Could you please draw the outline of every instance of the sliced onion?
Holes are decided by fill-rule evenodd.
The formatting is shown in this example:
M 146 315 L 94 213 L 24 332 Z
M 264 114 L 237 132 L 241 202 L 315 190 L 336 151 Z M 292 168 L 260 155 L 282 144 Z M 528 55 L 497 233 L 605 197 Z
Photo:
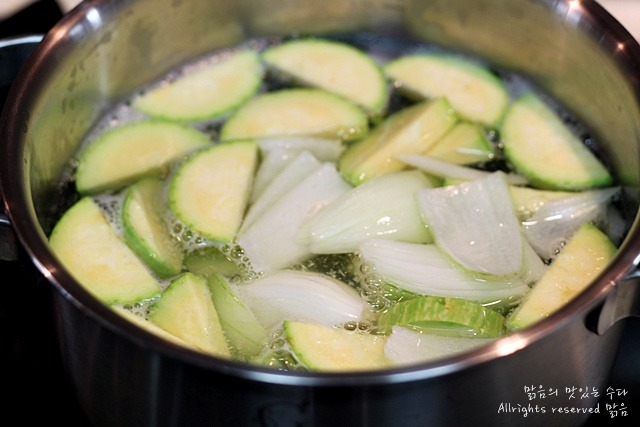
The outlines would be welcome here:
M 258 139 L 257 143 L 261 150 L 262 154 L 262 160 L 255 176 L 252 192 L 250 196 L 250 202 L 255 202 L 265 188 L 269 185 L 273 178 L 301 153 L 307 151 L 312 154 L 317 159 L 322 162 L 335 162 L 340 154 L 344 149 L 342 142 L 337 140 L 309 137 L 294 137 L 280 136 L 278 137 L 266 137 Z
M 264 189 L 279 172 L 291 161 L 292 157 L 290 153 L 283 149 L 275 149 L 263 154 L 260 164 L 255 175 L 252 189 L 249 200 L 250 202 L 254 202 L 259 196 Z
M 262 277 L 246 283 L 233 285 L 233 289 L 236 293 L 252 311 L 258 320 L 266 329 L 270 329 L 280 324 L 285 320 L 316 323 L 328 326 L 340 325 L 350 321 L 359 321 L 366 304 L 355 289 L 340 281 L 319 273 L 290 270 L 282 270 Z
M 523 296 L 529 289 L 524 281 L 516 277 L 509 280 L 486 280 L 473 277 L 457 265 L 434 244 L 417 244 L 380 239 L 370 239 L 363 242 L 360 246 L 360 255 L 365 262 L 374 267 L 376 275 L 391 284 L 400 288 L 417 294 L 447 297 L 457 297 L 478 302 L 492 302 L 513 297 Z
M 582 224 L 606 217 L 609 203 L 620 192 L 618 186 L 604 189 L 585 191 L 569 197 L 548 201 L 526 220 L 522 222 L 526 238 L 537 253 L 544 259 L 548 260 L 553 259 L 563 245 Z
M 519 222 L 515 212 L 504 173 L 499 171 L 488 174 L 484 178 L 439 188 L 418 190 L 417 197 L 423 215 L 437 245 L 467 270 L 495 276 L 519 275 L 523 268 L 523 239 Z
M 386 174 L 366 182 L 352 189 L 314 217 L 304 226 L 303 230 L 310 242 L 310 248 L 315 253 L 322 254 L 355 252 L 362 240 L 373 237 L 383 237 L 389 239 L 423 243 L 433 241 L 421 218 L 420 211 L 415 195 L 418 190 L 432 187 L 431 183 L 420 171 L 402 171 Z
M 256 199 L 251 204 L 244 218 L 240 231 L 241 233 L 249 227 L 260 216 L 281 197 L 297 185 L 313 172 L 319 168 L 321 163 L 309 151 L 304 151 L 298 154 L 278 172 L 260 193 Z
M 523 269 L 521 277 L 524 282 L 530 285 L 538 281 L 544 274 L 548 268 L 548 266 L 533 248 L 526 239 L 523 239 L 524 250 L 523 257 L 524 255 Z
M 395 326 L 386 341 L 384 350 L 387 358 L 397 365 L 407 365 L 427 362 L 463 353 L 490 343 L 495 339 L 487 338 L 473 338 L 444 336 L 432 334 L 426 334 L 412 331 L 402 327 Z
M 252 266 L 257 272 L 266 272 L 289 267 L 296 263 L 301 261 L 312 255 L 306 242 L 298 240 L 297 236 L 301 225 L 310 217 L 351 189 L 337 171 L 333 163 L 328 162 L 322 164 L 319 168 L 282 196 L 259 216 L 251 225 L 238 236 L 237 242 L 242 247 Z
M 477 169 L 440 160 L 426 155 L 414 154 L 398 154 L 395 158 L 407 164 L 430 174 L 449 179 L 475 180 L 484 178 L 493 172 L 490 172 Z M 518 185 L 524 185 L 529 182 L 522 175 L 504 173 L 505 178 L 509 184 Z
M 323 162 L 336 162 L 343 151 L 345 147 L 341 140 L 316 137 L 294 136 L 274 136 L 272 137 L 264 137 L 257 140 L 257 144 L 263 152 L 269 152 L 273 150 L 284 150 L 292 155 L 298 154 L 303 151 L 308 151 L 314 155 L 317 159 Z

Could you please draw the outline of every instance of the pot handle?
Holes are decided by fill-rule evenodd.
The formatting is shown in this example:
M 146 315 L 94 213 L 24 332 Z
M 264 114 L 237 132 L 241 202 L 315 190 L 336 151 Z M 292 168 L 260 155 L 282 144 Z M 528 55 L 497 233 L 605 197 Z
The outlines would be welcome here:
M 18 261 L 18 248 L 17 239 L 8 219 L 5 214 L 0 214 L 0 261 Z
M 640 317 L 640 270 L 636 270 L 630 274 L 612 289 L 605 299 L 600 308 L 593 311 L 587 318 L 587 327 L 598 335 L 602 335 L 612 326 L 620 320 L 630 317 Z

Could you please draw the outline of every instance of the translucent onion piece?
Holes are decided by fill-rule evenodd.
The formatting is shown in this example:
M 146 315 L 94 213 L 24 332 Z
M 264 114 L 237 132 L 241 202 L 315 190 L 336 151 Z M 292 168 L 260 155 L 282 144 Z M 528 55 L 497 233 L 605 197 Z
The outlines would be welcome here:
M 598 220 L 607 216 L 608 205 L 619 192 L 619 187 L 610 188 L 581 192 L 569 197 L 548 201 L 526 220 L 522 222 L 526 238 L 537 253 L 545 260 L 553 259 L 559 250 L 580 227 L 585 223 Z
M 251 226 L 240 234 L 238 238 L 238 244 L 242 247 L 254 270 L 261 272 L 270 271 L 289 267 L 311 255 L 308 245 L 304 242 L 296 239 L 302 223 L 326 206 L 351 189 L 337 171 L 333 163 L 325 163 L 279 199 L 255 220 Z
M 385 344 L 385 354 L 387 358 L 397 365 L 407 365 L 428 362 L 463 353 L 490 343 L 495 339 L 487 338 L 473 338 L 444 336 L 432 334 L 426 334 L 412 331 L 402 327 L 394 326 L 392 331 Z
M 393 241 L 382 239 L 370 239 L 360 244 L 360 254 L 364 261 L 374 267 L 376 275 L 391 284 L 403 289 L 417 294 L 450 297 L 457 297 L 478 302 L 491 302 L 507 298 L 523 296 L 530 288 L 517 277 L 510 280 L 485 280 L 474 278 L 457 265 L 434 244 L 417 244 Z
M 355 289 L 340 281 L 319 273 L 290 270 L 286 270 L 273 273 L 243 284 L 232 285 L 234 291 L 252 311 L 258 320 L 267 330 L 279 325 L 285 320 L 316 323 L 328 326 L 340 325 L 346 322 L 359 320 L 362 314 L 366 304 Z
M 519 222 L 515 213 L 504 172 L 493 172 L 480 179 L 439 188 L 420 190 L 416 195 L 425 220 L 435 240 L 436 244 L 466 269 L 495 276 L 507 276 L 521 273 L 523 266 L 523 239 Z
M 319 168 L 321 163 L 308 150 L 298 154 L 278 172 L 261 192 L 255 200 L 249 207 L 242 224 L 240 232 L 245 230 L 262 214 L 281 197 L 312 173 Z
M 426 155 L 414 154 L 400 154 L 395 157 L 401 161 L 407 164 L 430 174 L 439 176 L 448 179 L 458 179 L 471 180 L 482 179 L 492 173 L 470 167 L 447 162 Z M 523 177 L 516 174 L 505 174 L 504 175 L 508 183 L 514 185 L 525 185 L 528 181 Z
M 420 171 L 403 171 L 383 175 L 359 185 L 351 190 L 310 220 L 305 229 L 309 239 L 311 251 L 319 254 L 355 252 L 361 242 L 367 238 L 378 237 L 419 243 L 432 242 L 431 236 L 421 219 L 420 210 L 414 195 L 418 190 L 432 187 L 430 181 Z
M 293 156 L 307 150 L 314 155 L 317 159 L 323 162 L 336 162 L 345 147 L 341 140 L 335 139 L 331 139 L 316 137 L 294 136 L 279 136 L 277 137 L 267 137 L 261 138 L 256 141 L 261 150 L 266 153 L 276 149 L 285 151 Z
M 524 251 L 524 261 L 523 270 L 521 274 L 521 277 L 524 282 L 530 285 L 538 281 L 544 274 L 548 268 L 548 266 L 533 248 L 526 239 L 523 239 Z
M 251 202 L 255 202 L 265 188 L 267 187 L 274 177 L 301 153 L 307 151 L 312 154 L 315 158 L 321 162 L 336 162 L 339 155 L 344 150 L 344 146 L 340 140 L 313 137 L 279 136 L 277 137 L 265 137 L 256 140 L 262 154 L 262 160 L 256 175 L 250 199 Z
M 253 185 L 249 200 L 251 203 L 255 202 L 262 192 L 269 184 L 276 175 L 285 168 L 287 164 L 294 158 L 284 149 L 278 148 L 262 154 L 261 162 L 255 174 Z

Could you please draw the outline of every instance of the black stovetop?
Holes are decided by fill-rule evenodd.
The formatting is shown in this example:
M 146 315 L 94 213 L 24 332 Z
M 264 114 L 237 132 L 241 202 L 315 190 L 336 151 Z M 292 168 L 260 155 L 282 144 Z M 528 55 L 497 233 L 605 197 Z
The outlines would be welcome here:
M 65 372 L 65 366 L 60 357 L 53 324 L 53 316 L 49 302 L 51 289 L 28 262 L 0 262 L 0 386 L 8 397 L 0 398 L 0 421 L 13 415 L 24 424 L 38 420 L 71 422 L 81 426 L 89 424 Z M 616 408 L 618 415 L 605 410 L 606 390 L 602 391 L 601 414 L 589 420 L 588 426 L 622 426 L 634 423 L 640 426 L 640 342 L 640 318 L 627 319 L 621 346 L 612 374 L 609 387 L 617 392 L 626 392 L 626 396 L 616 399 L 617 404 L 625 404 L 628 416 L 623 416 L 620 407 Z M 4 21 L 0 21 L 0 38 L 29 34 L 43 34 L 61 18 L 62 14 L 54 0 L 41 0 Z M 0 99 L 1 106 L 5 99 Z

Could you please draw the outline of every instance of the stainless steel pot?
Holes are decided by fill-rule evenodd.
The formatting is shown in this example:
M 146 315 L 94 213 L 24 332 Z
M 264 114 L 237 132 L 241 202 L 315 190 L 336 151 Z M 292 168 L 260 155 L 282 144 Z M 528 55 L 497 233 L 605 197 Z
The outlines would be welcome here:
M 552 414 L 552 407 L 603 410 L 595 393 L 571 401 L 566 388 L 584 388 L 603 393 L 619 343 L 621 329 L 618 320 L 640 312 L 637 265 L 640 261 L 640 231 L 638 221 L 640 170 L 640 46 L 625 29 L 593 1 L 533 0 L 322 0 L 226 0 L 87 0 L 55 26 L 35 49 L 13 85 L 2 116 L 0 174 L 5 214 L 0 219 L 4 235 L 0 252 L 5 260 L 14 256 L 14 239 L 52 288 L 52 302 L 61 351 L 83 407 L 94 425 L 363 425 L 542 425 L 580 425 L 590 414 Z M 624 189 L 623 211 L 631 228 L 615 260 L 586 291 L 560 311 L 536 325 L 469 353 L 420 366 L 369 373 L 325 374 L 285 373 L 218 359 L 178 347 L 129 324 L 82 289 L 54 257 L 46 240 L 55 219 L 60 195 L 56 182 L 81 139 L 99 117 L 139 86 L 149 82 L 182 63 L 214 49 L 230 46 L 254 36 L 297 33 L 312 34 L 337 33 L 356 31 L 426 41 L 481 56 L 497 65 L 528 75 L 590 126 Z M 524 388 L 536 385 L 559 392 L 547 401 L 531 400 Z

